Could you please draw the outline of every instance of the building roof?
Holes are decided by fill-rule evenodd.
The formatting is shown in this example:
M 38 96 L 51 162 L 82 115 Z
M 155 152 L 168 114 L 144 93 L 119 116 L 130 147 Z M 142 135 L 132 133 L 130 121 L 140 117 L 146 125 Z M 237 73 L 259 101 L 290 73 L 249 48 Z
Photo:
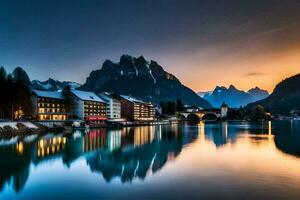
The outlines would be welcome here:
M 34 93 L 39 97 L 51 98 L 58 99 L 64 99 L 62 92 L 52 91 L 47 91 L 37 90 L 33 90 L 33 94 Z
M 122 99 L 121 96 L 115 93 L 107 92 L 100 92 L 102 93 L 98 93 L 98 97 L 99 95 L 102 99 L 106 100 L 111 99 L 121 100 Z
M 122 98 L 133 103 L 146 103 L 143 101 L 130 96 L 124 95 L 120 95 Z
M 105 101 L 98 96 L 93 92 L 90 92 L 78 90 L 71 90 L 72 93 L 78 98 L 84 101 L 91 101 L 105 103 Z

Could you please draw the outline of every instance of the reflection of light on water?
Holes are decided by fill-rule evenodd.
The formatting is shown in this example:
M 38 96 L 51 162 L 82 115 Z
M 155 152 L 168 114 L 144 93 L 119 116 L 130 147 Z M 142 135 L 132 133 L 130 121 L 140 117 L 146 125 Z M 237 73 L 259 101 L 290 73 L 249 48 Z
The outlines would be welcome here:
M 139 166 L 139 161 L 137 161 L 137 165 L 134 171 L 134 175 L 135 177 Z
M 154 133 L 152 133 L 150 132 L 155 130 L 152 128 L 151 130 L 150 128 L 146 126 L 141 126 L 143 127 L 136 127 L 134 130 L 134 146 L 136 147 L 143 146 L 143 145 L 151 143 L 154 139 Z
M 106 129 L 92 129 L 89 134 L 85 134 L 84 137 L 83 145 L 82 147 L 84 152 L 94 151 L 99 149 L 105 147 L 106 143 L 106 138 L 107 134 L 106 133 Z
M 199 130 L 198 137 L 201 142 L 204 142 L 205 140 L 205 123 L 202 121 L 200 121 L 199 125 L 198 123 Z
M 121 176 L 122 178 L 125 168 L 125 167 L 126 166 L 122 165 Z
M 272 133 L 272 122 L 270 121 L 268 121 L 268 134 L 271 135 Z
M 22 142 L 20 142 L 16 145 L 16 149 L 19 154 L 23 154 L 24 148 L 24 146 Z
M 227 122 L 223 122 L 222 125 L 223 128 L 223 132 L 225 136 L 225 140 L 227 140 L 228 132 L 228 123 Z
M 53 137 L 55 138 L 46 139 L 42 139 L 38 142 L 38 146 L 37 153 L 38 157 L 42 157 L 46 155 L 49 155 L 57 153 L 61 151 L 65 147 L 66 143 L 66 138 L 64 137 Z
M 152 169 L 154 162 L 156 158 L 156 154 L 155 152 L 154 156 L 151 161 L 150 168 Z
M 108 144 L 110 152 L 111 151 L 113 151 L 120 148 L 121 146 L 121 131 L 119 130 L 112 130 L 110 133 L 108 140 Z
M 163 126 L 159 125 L 159 136 L 158 140 L 161 140 L 162 136 L 162 127 Z

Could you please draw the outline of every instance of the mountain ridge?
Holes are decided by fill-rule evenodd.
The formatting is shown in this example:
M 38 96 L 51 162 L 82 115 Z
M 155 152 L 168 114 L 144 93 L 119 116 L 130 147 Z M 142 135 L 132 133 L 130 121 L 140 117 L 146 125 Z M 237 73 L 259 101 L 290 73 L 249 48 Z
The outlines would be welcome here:
M 33 89 L 49 91 L 57 91 L 62 90 L 67 86 L 68 86 L 72 89 L 75 89 L 81 86 L 81 84 L 75 82 L 69 81 L 60 81 L 50 78 L 49 79 L 44 81 L 34 80 L 31 81 L 31 88 Z
M 290 114 L 290 112 L 294 110 L 299 111 L 300 111 L 300 86 L 299 88 L 300 82 L 300 73 L 283 80 L 279 83 L 276 86 L 274 90 L 270 96 L 262 100 L 251 103 L 247 105 L 248 109 L 256 105 L 261 105 L 267 109 L 269 111 L 276 114 Z
M 152 60 L 148 61 L 142 56 L 137 57 L 133 57 L 129 55 L 121 55 L 119 62 L 113 62 L 109 60 L 105 61 L 100 69 L 93 70 L 87 78 L 86 82 L 78 89 L 94 91 L 95 92 L 110 91 L 121 94 L 135 96 L 152 102 L 159 103 L 163 101 L 175 101 L 180 98 L 185 104 L 190 104 L 199 106 L 205 108 L 210 108 L 211 106 L 206 100 L 201 98 L 193 91 L 189 88 L 185 86 L 172 74 L 165 71 L 157 62 Z
M 253 102 L 260 100 L 267 97 L 269 95 L 268 91 L 260 89 L 260 88 L 256 86 L 256 87 L 252 88 L 247 91 L 245 91 L 238 89 L 233 85 L 231 85 L 227 88 L 224 86 L 216 86 L 214 90 L 212 91 L 206 92 L 198 92 L 198 96 L 199 94 L 203 95 L 203 98 L 207 100 L 215 107 L 220 107 L 223 102 L 227 103 L 230 107 L 234 108 L 238 108 L 242 106 L 245 106 L 250 103 Z

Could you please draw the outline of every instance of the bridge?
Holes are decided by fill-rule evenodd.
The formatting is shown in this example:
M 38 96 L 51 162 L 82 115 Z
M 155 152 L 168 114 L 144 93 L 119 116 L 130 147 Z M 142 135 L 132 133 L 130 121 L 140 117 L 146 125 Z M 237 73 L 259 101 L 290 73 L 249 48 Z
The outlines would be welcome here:
M 191 112 L 186 111 L 182 112 L 179 113 L 181 118 L 185 120 L 197 120 L 201 121 L 210 120 L 216 120 L 220 118 L 221 116 L 221 110 L 219 109 L 203 109 L 205 110 L 189 111 Z

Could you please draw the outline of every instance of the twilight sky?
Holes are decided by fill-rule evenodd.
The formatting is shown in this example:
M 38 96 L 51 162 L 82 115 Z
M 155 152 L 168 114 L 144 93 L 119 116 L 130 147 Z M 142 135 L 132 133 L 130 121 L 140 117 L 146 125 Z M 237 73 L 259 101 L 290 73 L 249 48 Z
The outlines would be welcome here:
M 117 61 L 122 54 L 130 54 L 134 56 L 144 55 L 145 58 L 155 60 L 163 66 L 165 70 L 174 74 L 186 85 L 197 91 L 212 90 L 217 84 L 226 86 L 233 84 L 242 89 L 249 89 L 256 86 L 272 91 L 276 83 L 289 76 L 300 72 L 300 1 L 292 0 L 208 0 L 204 1 L 198 0 L 91 0 L 84 1 L 68 0 L 0 0 L 0 64 L 10 71 L 16 66 L 21 66 L 27 71 L 32 79 L 46 80 L 50 77 L 60 80 L 70 80 L 83 83 L 91 70 L 100 68 L 105 59 Z

